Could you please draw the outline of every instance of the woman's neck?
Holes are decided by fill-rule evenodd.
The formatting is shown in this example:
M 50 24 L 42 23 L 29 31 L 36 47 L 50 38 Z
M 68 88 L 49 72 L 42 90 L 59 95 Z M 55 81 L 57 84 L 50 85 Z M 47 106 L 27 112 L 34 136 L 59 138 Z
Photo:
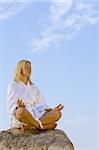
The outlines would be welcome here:
M 25 76 L 23 76 L 21 80 L 26 86 L 28 82 L 28 78 Z

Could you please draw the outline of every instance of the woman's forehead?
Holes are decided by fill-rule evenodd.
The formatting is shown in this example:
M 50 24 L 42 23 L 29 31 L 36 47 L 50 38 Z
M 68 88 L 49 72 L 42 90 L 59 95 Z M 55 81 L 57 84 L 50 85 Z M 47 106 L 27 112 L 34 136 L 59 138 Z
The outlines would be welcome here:
M 25 66 L 31 66 L 31 62 L 27 62 L 26 61 Z

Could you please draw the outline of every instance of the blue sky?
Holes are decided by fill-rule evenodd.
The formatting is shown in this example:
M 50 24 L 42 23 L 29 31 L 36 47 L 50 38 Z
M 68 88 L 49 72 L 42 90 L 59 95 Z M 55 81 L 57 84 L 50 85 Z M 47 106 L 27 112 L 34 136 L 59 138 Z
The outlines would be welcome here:
M 29 59 L 32 63 L 32 80 L 39 88 L 42 94 L 45 98 L 49 106 L 52 107 L 60 103 L 64 104 L 64 109 L 62 112 L 63 115 L 61 119 L 58 124 L 58 128 L 63 129 L 74 144 L 76 150 L 98 150 L 99 146 L 98 140 L 99 136 L 98 127 L 99 123 L 98 121 L 99 117 L 98 106 L 98 53 L 99 47 L 98 43 L 99 25 L 99 15 L 98 8 L 99 4 L 98 1 L 92 0 L 50 0 L 46 1 L 42 0 L 37 1 L 33 0 L 34 1 L 7 0 L 0 0 L 0 69 L 1 67 L 0 76 L 0 81 L 1 85 L 0 92 L 0 130 L 6 130 L 9 126 L 8 116 L 6 108 L 6 99 L 7 87 L 9 82 L 13 80 L 13 73 L 16 64 L 19 60 L 24 59 Z

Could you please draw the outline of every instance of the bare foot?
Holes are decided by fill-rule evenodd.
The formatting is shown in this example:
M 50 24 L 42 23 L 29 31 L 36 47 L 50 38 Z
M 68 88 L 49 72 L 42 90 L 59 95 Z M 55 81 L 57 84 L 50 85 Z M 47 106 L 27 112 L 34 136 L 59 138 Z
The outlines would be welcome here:
M 54 123 L 50 124 L 44 124 L 43 127 L 45 128 L 39 130 L 43 131 L 46 130 L 51 130 L 56 128 L 57 127 L 57 123 Z
M 30 129 L 31 128 L 27 125 L 22 125 L 21 127 L 21 131 L 25 132 L 26 131 Z

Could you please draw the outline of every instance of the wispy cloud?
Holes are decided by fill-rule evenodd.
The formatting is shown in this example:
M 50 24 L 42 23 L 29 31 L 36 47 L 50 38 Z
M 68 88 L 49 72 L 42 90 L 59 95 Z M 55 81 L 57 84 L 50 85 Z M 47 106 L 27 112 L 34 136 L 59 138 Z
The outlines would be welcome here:
M 0 0 L 0 22 L 1 22 L 5 21 L 18 14 L 25 8 L 28 6 L 26 3 L 22 3 L 16 2 L 11 1 L 11 0 L 7 2 L 2 0 Z
M 77 127 L 82 125 L 87 124 L 90 122 L 94 122 L 93 121 L 95 122 L 95 119 L 88 116 L 84 116 L 80 115 L 82 116 L 78 115 L 77 116 L 73 116 L 72 119 L 66 119 L 65 121 L 63 117 L 62 120 L 63 118 L 62 122 L 63 122 L 62 126 L 65 127 L 66 127 L 66 126 L 71 128 L 72 127 Z
M 62 17 L 63 16 L 69 11 L 72 6 L 73 0 L 62 0 L 61 2 L 59 1 L 53 1 L 53 2 L 50 8 L 50 19 L 52 23 L 56 23 L 55 24 L 60 22 Z
M 62 40 L 60 39 L 63 38 L 61 34 L 58 38 L 58 34 L 57 33 L 47 32 L 43 34 L 42 37 L 43 38 L 33 38 L 31 42 L 30 43 L 32 46 L 32 50 L 29 52 L 35 52 L 47 49 L 50 47 L 52 46 L 50 45 L 56 46 L 54 47 L 58 46 L 58 41 Z
M 49 12 L 47 21 L 45 21 L 46 26 L 45 30 L 42 31 L 40 37 L 33 38 L 30 43 L 31 47 L 31 52 L 41 51 L 46 50 L 51 47 L 60 46 L 61 42 L 68 40 L 69 40 L 74 36 L 81 31 L 81 29 L 89 25 L 93 25 L 95 24 L 99 21 L 99 17 L 97 5 L 95 2 L 93 2 L 82 0 L 62 0 L 60 3 L 60 0 L 53 0 L 49 9 Z
M 88 120 L 89 119 L 85 117 L 81 117 L 83 118 L 69 120 L 66 122 L 64 123 L 67 125 L 72 126 L 76 126 L 80 124 L 86 123 Z

